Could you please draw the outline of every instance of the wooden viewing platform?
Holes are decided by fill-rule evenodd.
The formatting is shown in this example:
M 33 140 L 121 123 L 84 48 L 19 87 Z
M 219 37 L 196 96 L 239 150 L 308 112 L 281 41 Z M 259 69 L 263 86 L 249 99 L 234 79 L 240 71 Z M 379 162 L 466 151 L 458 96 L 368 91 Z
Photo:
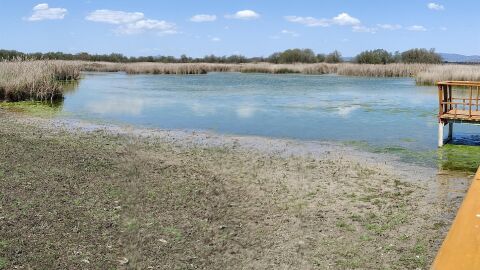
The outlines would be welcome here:
M 480 168 L 479 168 L 462 204 L 445 239 L 436 257 L 431 269 L 436 270 L 445 270 L 456 269 L 454 270 L 480 269 Z M 444 82 L 438 82 L 439 112 L 438 116 L 439 124 L 438 144 L 440 148 L 444 144 L 443 129 L 445 125 L 449 125 L 448 140 L 452 140 L 453 127 L 453 123 L 461 123 L 480 124 L 480 82 L 462 81 L 446 81 Z
M 448 124 L 449 128 L 447 141 L 451 140 L 453 135 L 453 123 L 463 123 L 480 124 L 480 82 L 464 81 L 445 81 L 443 82 L 438 82 L 439 112 L 438 117 L 439 121 L 438 142 L 439 147 L 443 146 L 444 142 L 443 133 L 443 127 Z

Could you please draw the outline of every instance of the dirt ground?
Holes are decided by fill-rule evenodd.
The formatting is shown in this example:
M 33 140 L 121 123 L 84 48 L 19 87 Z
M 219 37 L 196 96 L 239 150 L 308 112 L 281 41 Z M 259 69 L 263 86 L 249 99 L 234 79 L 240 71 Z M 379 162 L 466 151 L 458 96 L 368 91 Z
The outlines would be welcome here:
M 341 154 L 325 151 L 320 155 L 284 155 L 231 144 L 208 145 L 180 143 L 157 136 L 143 136 L 127 132 L 120 133 L 107 130 L 74 130 L 56 125 L 36 124 L 35 120 L 27 121 L 0 110 L 0 269 L 428 269 L 444 237 L 468 183 L 460 184 L 459 192 L 452 196 L 446 186 L 443 193 L 433 189 L 429 181 L 436 181 L 440 187 L 452 179 L 438 181 L 438 175 L 420 182 L 414 176 L 392 170 L 395 166 L 364 161 L 349 156 L 347 151 Z

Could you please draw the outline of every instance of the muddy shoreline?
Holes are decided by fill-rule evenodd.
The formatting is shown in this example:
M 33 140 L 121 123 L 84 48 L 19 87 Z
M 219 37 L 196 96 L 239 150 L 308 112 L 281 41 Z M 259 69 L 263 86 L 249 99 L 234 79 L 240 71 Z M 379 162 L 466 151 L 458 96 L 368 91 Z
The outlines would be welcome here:
M 81 121 L 38 118 L 5 112 L 0 109 L 0 195 L 1 209 L 0 255 L 6 268 L 61 268 L 242 269 L 353 269 L 401 269 L 428 268 L 455 214 L 469 183 L 469 175 L 442 171 L 403 163 L 390 156 L 366 153 L 338 144 L 224 135 L 202 132 L 143 129 L 125 126 L 101 125 Z

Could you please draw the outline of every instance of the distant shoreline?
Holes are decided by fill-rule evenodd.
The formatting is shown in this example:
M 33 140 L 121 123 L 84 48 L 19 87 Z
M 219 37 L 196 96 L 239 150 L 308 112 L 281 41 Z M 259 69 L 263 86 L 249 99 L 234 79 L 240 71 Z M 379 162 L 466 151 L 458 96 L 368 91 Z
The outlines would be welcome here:
M 333 64 L 325 63 L 303 64 L 283 64 L 259 63 L 232 64 L 194 63 L 153 63 L 149 62 L 127 63 L 95 62 L 59 60 L 36 60 L 34 61 L 22 61 L 0 62 L 0 100 L 12 101 L 31 100 L 51 100 L 64 97 L 61 81 L 74 81 L 80 79 L 80 71 L 107 72 L 116 72 L 123 71 L 129 74 L 174 74 L 178 75 L 197 74 L 206 74 L 210 72 L 231 72 L 254 73 L 287 74 L 297 73 L 311 75 L 332 74 L 367 77 L 413 77 L 418 85 L 434 85 L 437 81 L 454 80 L 480 81 L 480 65 L 434 64 L 405 64 L 401 63 L 385 64 L 364 64 L 342 63 Z

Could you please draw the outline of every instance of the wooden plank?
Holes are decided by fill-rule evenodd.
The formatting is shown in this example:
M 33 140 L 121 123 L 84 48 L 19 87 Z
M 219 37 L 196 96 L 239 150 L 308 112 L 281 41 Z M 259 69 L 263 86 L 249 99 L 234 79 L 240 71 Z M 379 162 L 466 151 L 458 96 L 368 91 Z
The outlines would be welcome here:
M 464 110 L 460 110 L 452 109 L 454 110 L 450 110 L 446 113 L 441 115 L 439 119 L 446 120 L 458 120 L 465 121 L 480 122 L 480 111 L 472 111 L 472 115 L 470 117 L 469 112 L 470 111 Z
M 441 82 L 437 82 L 437 85 L 444 85 L 461 86 L 480 86 L 480 82 L 476 81 L 445 81 Z
M 467 110 L 456 110 L 456 114 L 458 115 L 462 115 L 469 116 L 469 113 L 471 113 Z M 471 114 L 473 116 L 480 116 L 480 111 L 472 111 Z M 453 115 L 455 114 L 455 110 L 450 110 L 445 114 L 449 114 Z
M 431 268 L 433 270 L 454 270 L 480 269 L 480 168 L 479 168 L 463 202 L 451 227 L 437 255 Z

